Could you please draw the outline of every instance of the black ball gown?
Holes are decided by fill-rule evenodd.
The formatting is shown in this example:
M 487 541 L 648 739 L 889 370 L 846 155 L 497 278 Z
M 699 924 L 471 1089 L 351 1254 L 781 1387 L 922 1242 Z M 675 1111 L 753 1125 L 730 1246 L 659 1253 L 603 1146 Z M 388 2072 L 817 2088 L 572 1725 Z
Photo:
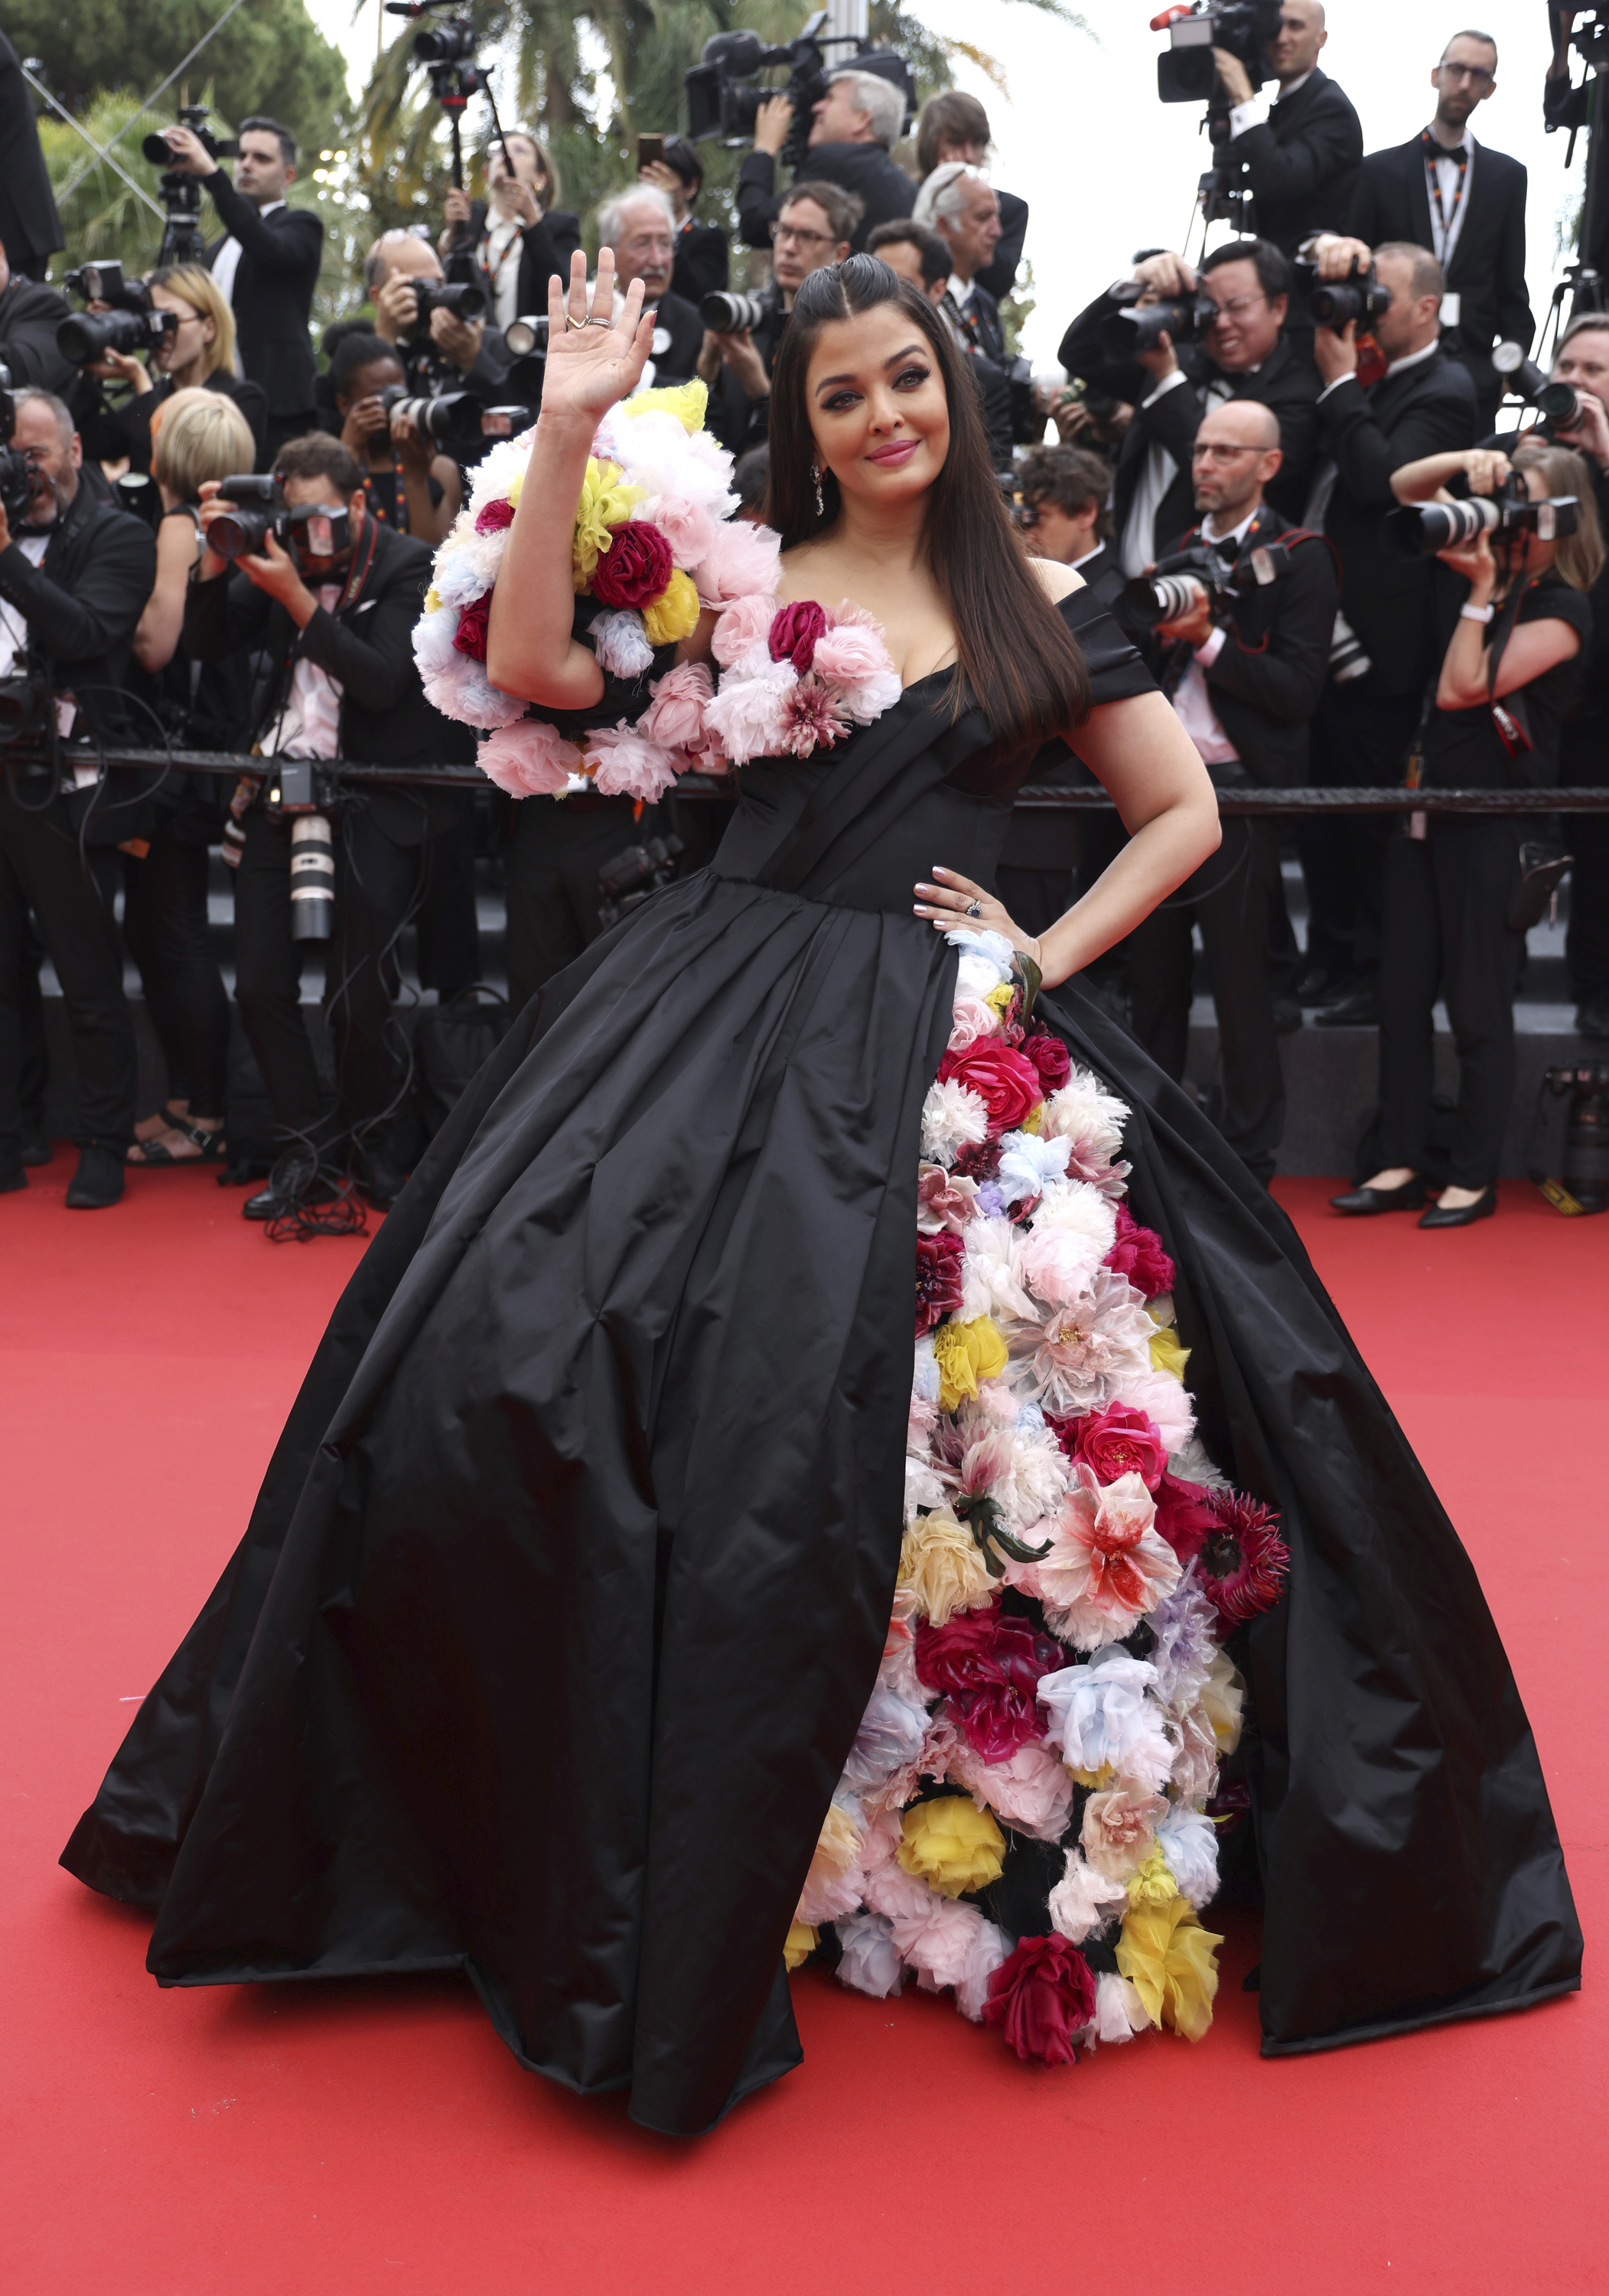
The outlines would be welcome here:
M 1039 1000 L 1035 1029 L 1124 1103 L 1129 1203 L 1172 1257 L 1172 1308 L 1200 1441 L 1242 1490 L 1241 1528 L 1278 1508 L 1289 1582 L 1229 1634 L 1220 1677 L 1246 1684 L 1246 1735 L 1220 1775 L 1209 1750 L 1182 1815 L 1158 1771 L 1102 1854 L 1127 1882 L 1100 1878 L 1088 1806 L 1114 1774 L 1071 1734 L 1036 1816 L 990 1791 L 991 1761 L 1045 1757 L 1046 1708 L 1097 1679 L 1075 1618 L 1025 1594 L 1037 1544 L 952 1472 L 944 1507 L 905 1504 L 919 1161 L 965 954 L 911 915 L 911 885 L 942 862 L 988 882 L 1028 760 L 993 758 L 978 713 L 952 718 L 944 672 L 829 752 L 747 767 L 716 861 L 629 914 L 528 1007 L 443 1130 L 350 1282 L 299 1394 L 243 1541 L 137 1719 L 62 1859 L 89 1886 L 156 1910 L 148 1965 L 162 1985 L 464 1970 L 519 2062 L 584 2092 L 626 2089 L 640 2123 L 695 2133 L 799 2060 L 784 1962 L 816 1941 L 863 1990 L 890 1991 L 904 1961 L 1053 2061 L 1073 2038 L 1121 2038 L 1089 1988 L 1118 1982 L 1134 2022 L 1144 1976 L 1101 1903 L 1046 1916 L 1064 1856 L 1087 1896 L 1137 1904 L 1160 1873 L 1180 1940 L 1213 1882 L 1173 1883 L 1234 1824 L 1264 1912 L 1260 2003 L 1265 2054 L 1291 2054 L 1529 2005 L 1578 1986 L 1580 1940 L 1538 1755 L 1471 1563 L 1282 1215 L 1188 1100 L 1072 982 Z M 911 1532 L 946 1536 L 968 1506 L 974 1535 L 1005 1534 L 959 1620 L 911 1602 Z M 1098 1625 L 1093 1659 L 1149 1684 L 1165 1765 L 1189 1724 L 1155 1710 L 1163 1609 L 1119 1644 Z M 1067 603 L 1103 701 L 1147 684 L 1116 630 L 1076 596 Z M 877 1885 L 854 1868 L 870 1805 L 845 1793 L 906 1761 Z M 927 1220 L 918 1385 L 956 1305 Z M 938 1711 L 971 1798 L 942 1789 L 944 1758 L 903 1740 L 888 1692 L 919 1735 Z M 1149 2020 L 1198 2032 L 1204 1997 L 1189 2008 L 1156 1960 Z M 989 1149 L 953 1145 L 927 1168 L 996 1187 Z M 968 1910 L 960 1960 L 911 1941 Z M 997 1999 L 1007 1951 L 1050 1988 Z M 1197 1506 L 1221 1497 L 1206 1465 L 1173 1459 Z M 1142 1294 L 1102 1274 L 1124 1316 Z

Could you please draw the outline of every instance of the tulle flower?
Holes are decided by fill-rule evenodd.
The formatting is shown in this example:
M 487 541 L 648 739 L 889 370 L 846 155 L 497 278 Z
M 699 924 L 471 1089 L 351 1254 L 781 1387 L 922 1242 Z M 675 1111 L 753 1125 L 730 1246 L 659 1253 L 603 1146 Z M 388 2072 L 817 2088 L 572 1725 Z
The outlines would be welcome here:
M 1066 1767 L 1037 1734 L 1019 1745 L 1007 1759 L 992 1760 L 966 1741 L 957 1747 L 947 1765 L 950 1782 L 962 1785 L 1013 1830 L 1047 1842 L 1058 1842 L 1067 1827 L 1074 1787 Z
M 841 1955 L 837 1972 L 839 1981 L 876 1999 L 886 1999 L 901 1992 L 904 1969 L 886 1916 L 866 1911 L 848 1917 L 836 1925 Z
M 780 537 L 771 529 L 750 521 L 726 521 L 716 526 L 710 547 L 692 570 L 701 603 L 709 607 L 729 607 L 737 600 L 763 593 L 769 601 L 776 587 Z
M 904 1814 L 897 1860 L 905 1873 L 944 1897 L 952 1898 L 984 1888 L 1000 1877 L 1004 1856 L 1004 1839 L 992 1817 L 962 1796 L 948 1796 L 918 1804 Z
M 784 1946 L 784 1962 L 786 1970 L 790 1973 L 798 1967 L 816 1948 L 818 1941 L 817 1933 L 814 1928 L 796 1920 L 790 1926 Z
M 1150 1694 L 1157 1683 L 1154 1667 L 1109 1645 L 1083 1664 L 1042 1677 L 1035 1691 L 1049 1717 L 1050 1736 L 1061 1743 L 1069 1768 L 1094 1779 L 1105 1773 L 1156 1792 L 1168 1779 L 1174 1752 L 1166 1733 L 1163 1711 Z
M 723 755 L 739 765 L 759 756 L 775 756 L 781 752 L 785 726 L 785 703 L 798 677 L 789 663 L 771 664 L 739 679 L 725 677 L 706 711 L 706 726 L 714 734 Z
M 1153 1330 L 1149 1341 L 1149 1353 L 1154 1369 L 1182 1382 L 1189 1352 L 1181 1343 L 1175 1330 L 1170 1325 L 1161 1325 Z
M 740 596 L 721 611 L 710 642 L 714 659 L 722 668 L 731 668 L 745 660 L 747 656 L 766 644 L 775 603 L 769 594 L 756 594 Z
M 1095 2016 L 1096 1980 L 1082 1953 L 1062 1934 L 1054 1931 L 1046 1936 L 1024 1938 L 992 1977 L 984 2021 L 999 2027 L 1019 2059 L 1051 2066 L 1076 2062 L 1074 2038 Z
M 918 1515 L 906 1530 L 901 1549 L 899 1584 L 909 1590 L 920 1614 L 936 1626 L 943 1626 L 959 1611 L 968 1610 L 989 1598 L 992 1583 L 984 1558 L 970 1530 L 944 1508 Z
M 1115 1911 L 1128 1908 L 1128 1894 L 1123 1881 L 1109 1879 L 1089 1865 L 1077 1847 L 1067 1850 L 1063 1877 L 1050 1895 L 1048 1912 L 1053 1926 L 1076 1944 L 1082 1944 L 1105 1927 Z
M 1041 1199 L 1065 1175 L 1069 1146 L 1064 1141 L 1047 1139 L 1020 1130 L 1002 1136 L 996 1180 L 1003 1201 L 1010 1205 Z
M 1001 1032 L 1000 1017 L 992 1007 L 982 1000 L 972 996 L 957 996 L 953 1004 L 952 1028 L 947 1049 L 957 1052 L 964 1050 L 984 1037 L 998 1036 Z
M 917 1245 L 915 1337 L 920 1338 L 961 1307 L 963 1246 L 960 1235 L 944 1229 L 934 1234 L 918 1233 Z
M 986 1316 L 963 1321 L 952 1320 L 940 1326 L 932 1335 L 935 1357 L 939 1366 L 941 1380 L 939 1400 L 941 1411 L 953 1411 L 964 1397 L 977 1395 L 980 1381 L 997 1378 L 1009 1361 L 1007 1345 L 994 1322 Z
M 1080 1649 L 1093 1649 L 1127 1635 L 1139 1615 L 1150 1609 L 1178 1585 L 1180 1567 L 1173 1552 L 1154 1531 L 1155 1505 L 1139 1473 L 1131 1472 L 1103 1487 L 1085 1467 L 1058 1509 L 1051 1532 L 1051 1552 L 1035 1565 L 1038 1588 L 1047 1605 L 1054 1610 L 1057 1628 Z
M 658 647 L 676 643 L 691 634 L 698 622 L 699 606 L 696 589 L 689 575 L 678 570 L 672 572 L 662 594 L 641 608 L 644 630 L 652 646 Z
M 1201 2039 L 1210 2026 L 1218 1981 L 1215 1953 L 1222 1938 L 1203 1930 L 1186 1898 L 1176 1895 L 1167 1905 L 1131 1906 L 1115 1951 L 1119 1972 L 1132 1984 L 1150 2020 L 1196 2041 Z
M 645 737 L 668 750 L 696 753 L 703 747 L 705 714 L 714 692 L 708 667 L 700 661 L 676 666 L 652 685 L 650 706 L 641 719 L 640 729 Z
M 1241 1622 L 1269 1610 L 1278 1600 L 1290 1559 L 1289 1550 L 1276 1530 L 1278 1517 L 1265 1505 L 1246 1496 L 1213 1495 L 1209 1504 L 1216 1526 L 1203 1541 L 1197 1561 L 1199 1583 L 1228 1625 Z
M 641 614 L 621 609 L 595 615 L 587 633 L 599 663 L 608 673 L 623 679 L 636 679 L 652 667 L 654 648 L 648 637 Z
M 1148 1615 L 1154 1643 L 1148 1657 L 1157 1673 L 1157 1693 L 1164 1704 L 1180 1712 L 1188 1709 L 1200 1697 L 1219 1655 L 1214 1631 L 1216 1614 L 1213 1606 L 1195 1582 L 1193 1571 L 1187 1571 L 1177 1588 Z
M 1148 2030 L 1152 2022 L 1134 1986 L 1125 1978 L 1110 1972 L 1101 1972 L 1098 1977 L 1096 2015 L 1089 2038 L 1090 2041 L 1117 2045 L 1129 2041 L 1139 2032 Z
M 582 750 L 561 738 L 551 724 L 522 718 L 518 723 L 495 731 L 478 750 L 478 762 L 490 780 L 516 798 L 556 794 L 566 787 L 570 775 L 580 772 Z
M 1197 1913 L 1215 1896 L 1219 1884 L 1217 1831 L 1211 1819 L 1197 1810 L 1173 1805 L 1156 1827 L 1156 1842 L 1178 1885 L 1179 1891 Z
M 919 1168 L 918 1191 L 918 1232 L 931 1234 L 944 1229 L 959 1236 L 976 1212 L 977 1184 L 968 1177 L 953 1176 L 941 1165 L 925 1164 Z
M 863 1829 L 850 1810 L 836 1799 L 827 1811 L 796 1913 L 796 1921 L 815 1927 L 853 1912 L 861 1902 L 862 1882 L 859 1864 Z
M 779 607 L 774 615 L 767 635 L 769 654 L 775 660 L 789 660 L 802 676 L 812 669 L 816 644 L 829 626 L 825 610 L 814 601 L 796 601 Z
M 610 543 L 614 530 L 625 523 L 634 504 L 641 499 L 642 489 L 627 482 L 618 464 L 592 457 L 587 464 L 576 513 L 572 543 L 572 575 L 575 590 L 584 592 L 592 586 L 601 554 Z M 625 604 L 635 602 L 620 598 L 612 603 Z
M 1121 1385 L 1131 1384 L 1142 1370 L 1148 1377 L 1151 1323 L 1138 1295 L 1125 1280 L 1099 1267 L 1088 1291 L 1049 1316 L 1041 1328 L 1033 1330 L 1025 1336 L 1026 1366 L 1034 1389 L 1050 1408 L 1064 1411 L 1089 1410 L 1116 1398 Z
M 1126 1104 L 1107 1091 L 1090 1072 L 1075 1069 L 1066 1086 L 1049 1095 L 1041 1130 L 1045 1136 L 1066 1138 L 1070 1143 L 1069 1172 L 1099 1185 L 1107 1182 L 1122 1147 L 1123 1125 L 1130 1112 Z
M 1038 1205 L 1031 1233 L 1023 1245 L 1021 1267 L 1024 1282 L 1042 1300 L 1052 1306 L 1066 1307 L 1083 1296 L 1109 1250 L 1114 1233 L 1113 1208 L 1107 1199 L 1088 1183 L 1057 1181 L 1047 1189 Z
M 1170 1806 L 1161 1795 L 1145 1793 L 1127 1784 L 1090 1794 L 1085 1805 L 1080 1835 L 1087 1864 L 1108 1880 L 1125 1883 L 1152 1853 L 1157 1839 L 1156 1826 Z
M 584 754 L 600 795 L 627 795 L 646 803 L 656 802 L 676 780 L 679 759 L 645 737 L 624 721 L 615 728 L 598 728 L 584 736 Z
M 1115 1237 L 1106 1264 L 1129 1279 L 1148 1301 L 1172 1291 L 1176 1282 L 1176 1267 L 1155 1232 L 1135 1222 L 1125 1203 L 1115 1206 Z
M 784 697 L 780 742 L 782 751 L 803 757 L 812 755 L 818 748 L 832 748 L 849 730 L 837 690 L 814 676 L 801 676 Z

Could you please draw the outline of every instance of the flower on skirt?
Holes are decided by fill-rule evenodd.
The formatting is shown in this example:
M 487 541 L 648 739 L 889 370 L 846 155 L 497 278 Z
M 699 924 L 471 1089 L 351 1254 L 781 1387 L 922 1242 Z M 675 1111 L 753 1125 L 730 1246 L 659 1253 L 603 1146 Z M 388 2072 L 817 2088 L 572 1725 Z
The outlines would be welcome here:
M 1208 1503 L 1216 1525 L 1205 1539 L 1197 1562 L 1200 1583 L 1227 1624 L 1242 1622 L 1270 1609 L 1279 1597 L 1290 1559 L 1289 1550 L 1277 1532 L 1278 1515 L 1265 1505 L 1247 1496 L 1214 1495 Z
M 1132 1983 L 1150 2019 L 1191 2039 L 1199 2040 L 1210 2027 L 1218 1981 L 1215 1951 L 1222 1938 L 1204 1930 L 1186 1898 L 1176 1895 L 1165 1904 L 1131 1905 L 1116 1949 L 1119 1973 Z
M 911 1592 L 919 1611 L 935 1626 L 943 1626 L 955 1615 L 989 1599 L 992 1585 L 985 1560 L 972 1532 L 945 1507 L 918 1515 L 904 1534 L 900 1560 L 899 1585 Z
M 789 1972 L 797 1968 L 815 1948 L 818 1942 L 817 1932 L 813 1927 L 796 1920 L 790 1926 L 784 1947 L 784 1966 Z
M 1005 1841 L 993 1818 L 963 1796 L 948 1796 L 915 1805 L 904 1814 L 897 1860 L 906 1874 L 951 1899 L 984 1888 L 999 1878 L 1003 1864 Z
M 1074 2038 L 1093 2019 L 1096 2007 L 1096 1980 L 1082 1955 L 1064 1935 L 1053 1931 L 1050 1935 L 1023 1939 L 993 1975 L 984 2013 L 984 2021 L 1001 2028 L 1007 2041 L 1021 2060 L 1053 2065 L 1076 2062 Z
M 993 1320 L 985 1315 L 965 1322 L 951 1321 L 940 1326 L 932 1335 L 935 1357 L 939 1366 L 941 1381 L 939 1401 L 941 1411 L 953 1412 L 964 1397 L 978 1395 L 980 1381 L 996 1378 L 1006 1369 L 1009 1356 L 1004 1340 Z

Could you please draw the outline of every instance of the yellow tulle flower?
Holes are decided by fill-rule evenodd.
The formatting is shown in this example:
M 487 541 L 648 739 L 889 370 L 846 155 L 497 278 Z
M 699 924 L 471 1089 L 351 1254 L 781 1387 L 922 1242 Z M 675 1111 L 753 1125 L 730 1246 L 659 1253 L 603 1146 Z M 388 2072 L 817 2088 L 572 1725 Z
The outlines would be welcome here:
M 987 1601 L 992 1584 L 984 1556 L 971 1533 L 946 1507 L 918 1517 L 905 1532 L 901 1553 L 899 1585 L 911 1592 L 918 1608 L 935 1628 L 943 1625 L 955 1614 Z
M 517 508 L 521 496 L 525 470 L 522 466 L 515 472 L 505 491 L 506 497 L 511 508 Z
M 1069 1773 L 1074 1783 L 1091 1791 L 1104 1791 L 1113 1784 L 1115 1775 L 1115 1767 L 1107 1763 L 1096 1771 L 1069 1767 Z
M 1154 1846 L 1144 1862 L 1130 1879 L 1127 1885 L 1130 1906 L 1166 1906 L 1179 1894 L 1177 1882 L 1166 1864 L 1164 1854 L 1160 1846 Z
M 441 610 L 443 603 L 433 583 L 426 594 L 424 603 L 425 611 L 432 613 Z
M 1148 1343 L 1153 1369 L 1172 1376 L 1182 1383 L 1190 1350 L 1182 1345 L 1172 1325 L 1155 1329 Z
M 578 592 L 584 591 L 593 577 L 600 553 L 608 547 L 610 529 L 625 521 L 644 489 L 626 482 L 618 464 L 589 457 L 576 519 L 573 537 L 573 587 Z
M 672 414 L 690 435 L 704 426 L 708 394 L 704 381 L 696 380 L 678 386 L 657 388 L 638 394 L 625 403 L 624 412 L 633 417 L 653 411 Z
M 963 1796 L 948 1796 L 917 1805 L 905 1812 L 896 1858 L 903 1869 L 949 1898 L 985 1887 L 1000 1877 L 1003 1862 L 1004 1839 L 993 1818 Z
M 1133 1984 L 1150 2019 L 1194 2041 L 1202 2038 L 1211 2025 L 1218 1978 L 1215 1951 L 1222 1938 L 1203 1930 L 1187 1899 L 1176 1895 L 1167 1905 L 1131 1905 L 1123 1921 L 1115 1955 L 1120 1973 Z
M 818 1944 L 818 1934 L 815 1928 L 796 1921 L 791 1924 L 784 1947 L 785 1967 L 790 1972 L 799 1966 Z
M 1227 1755 L 1237 1750 L 1242 1730 L 1246 1683 L 1223 1651 L 1216 1652 L 1206 1681 L 1200 1694 L 1200 1703 L 1221 1751 Z
M 985 1316 L 967 1322 L 949 1321 L 933 1332 L 933 1346 L 941 1377 L 939 1402 L 942 1412 L 954 1412 L 964 1397 L 976 1397 L 981 1380 L 997 1377 L 1007 1368 L 1009 1355 L 1005 1341 L 992 1319 Z
M 665 592 L 655 602 L 641 610 L 644 628 L 650 644 L 659 646 L 674 643 L 691 634 L 697 625 L 700 610 L 696 585 L 687 573 L 674 570 Z
M 989 992 L 983 1002 L 1002 1018 L 1010 1004 L 1015 992 L 1014 983 L 1008 981 L 999 983 Z
M 1042 1101 L 1034 1106 L 1022 1120 L 1018 1128 L 1025 1133 L 1037 1136 L 1041 1133 L 1044 1112 L 1044 1104 Z

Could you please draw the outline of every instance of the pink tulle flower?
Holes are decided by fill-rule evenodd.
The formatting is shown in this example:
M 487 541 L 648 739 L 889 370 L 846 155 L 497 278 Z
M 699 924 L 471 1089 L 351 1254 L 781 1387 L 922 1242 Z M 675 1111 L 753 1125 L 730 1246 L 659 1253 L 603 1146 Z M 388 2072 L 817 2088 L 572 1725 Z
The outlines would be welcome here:
M 780 537 L 774 530 L 757 523 L 732 521 L 716 524 L 711 544 L 692 572 L 702 603 L 707 606 L 726 606 L 754 593 L 773 594 L 777 581 Z
M 787 698 L 798 679 L 790 665 L 768 663 L 763 669 L 724 680 L 706 711 L 706 728 L 723 755 L 739 765 L 756 757 L 780 755 L 782 751 Z
M 775 603 L 768 594 L 752 594 L 742 596 L 726 606 L 718 618 L 711 642 L 713 656 L 720 666 L 730 668 L 758 644 L 767 642 Z
M 1148 1300 L 1172 1291 L 1176 1279 L 1176 1268 L 1156 1233 L 1136 1223 L 1124 1202 L 1116 1205 L 1116 1238 L 1105 1263 L 1127 1278 Z
M 664 494 L 644 507 L 643 515 L 667 540 L 676 566 L 686 567 L 698 564 L 711 550 L 717 526 L 706 504 L 685 495 Z
M 704 745 L 704 715 L 714 692 L 708 667 L 701 662 L 689 662 L 674 668 L 652 685 L 650 707 L 641 720 L 640 730 L 648 740 L 668 750 L 697 751 Z
M 1147 1859 L 1154 1842 L 1156 1826 L 1170 1807 L 1165 1799 L 1130 1784 L 1091 1794 L 1085 1806 L 1080 1837 L 1085 1857 L 1091 1869 L 1112 1881 L 1126 1882 Z
M 953 1001 L 952 1025 L 947 1049 L 953 1053 L 963 1052 L 985 1037 L 1002 1035 L 1001 1018 L 993 1008 L 976 997 L 960 995 Z
M 613 729 L 597 729 L 585 736 L 585 755 L 596 766 L 595 787 L 601 795 L 625 795 L 647 803 L 656 802 L 675 781 L 681 762 L 678 755 L 664 749 L 624 723 Z
M 840 619 L 816 639 L 813 665 L 818 674 L 846 687 L 857 686 L 893 666 L 881 634 L 874 623 L 869 626 Z
M 801 757 L 812 755 L 818 748 L 831 748 L 849 729 L 841 711 L 840 698 L 836 690 L 813 675 L 800 676 L 783 699 L 781 745 L 785 751 Z
M 1126 1633 L 1133 1620 L 1156 1604 L 1178 1585 L 1180 1573 L 1178 1559 L 1155 1529 L 1156 1504 L 1138 1473 L 1129 1473 L 1103 1488 L 1086 1466 L 1076 1487 L 1068 1492 L 1054 1521 L 1051 1554 L 1035 1565 L 1042 1598 L 1065 1618 L 1064 1631 L 1082 1648 L 1095 1648 Z
M 524 719 L 496 731 L 478 750 L 477 763 L 494 783 L 517 798 L 555 794 L 565 788 L 569 774 L 578 771 L 583 758 L 580 750 L 561 738 L 552 725 L 535 719 Z
M 1021 1744 L 1007 1759 L 992 1762 L 979 1757 L 969 1743 L 963 1743 L 951 1757 L 947 1775 L 1012 1828 L 1044 1841 L 1058 1841 L 1068 1824 L 1074 1785 L 1067 1769 L 1039 1735 Z

